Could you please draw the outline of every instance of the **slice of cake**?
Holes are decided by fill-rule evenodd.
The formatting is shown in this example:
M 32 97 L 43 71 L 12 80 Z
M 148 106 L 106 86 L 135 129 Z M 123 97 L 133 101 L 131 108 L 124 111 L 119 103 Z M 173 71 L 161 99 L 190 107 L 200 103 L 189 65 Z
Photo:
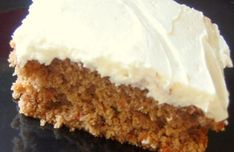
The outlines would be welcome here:
M 41 125 L 48 123 L 53 124 L 56 129 L 65 126 L 73 130 L 82 129 L 96 136 L 103 136 L 109 139 L 113 139 L 123 143 L 128 143 L 151 150 L 163 152 L 204 152 L 207 146 L 207 134 L 208 130 L 220 131 L 224 130 L 228 114 L 227 109 L 229 101 L 223 73 L 224 68 L 232 65 L 229 48 L 219 32 L 218 27 L 200 12 L 171 0 L 49 0 L 34 0 L 29 10 L 29 14 L 23 21 L 21 26 L 15 31 L 11 44 L 13 50 L 10 56 L 10 63 L 15 69 L 17 79 L 12 87 L 14 99 L 19 99 L 18 103 L 20 110 L 24 115 L 41 119 Z

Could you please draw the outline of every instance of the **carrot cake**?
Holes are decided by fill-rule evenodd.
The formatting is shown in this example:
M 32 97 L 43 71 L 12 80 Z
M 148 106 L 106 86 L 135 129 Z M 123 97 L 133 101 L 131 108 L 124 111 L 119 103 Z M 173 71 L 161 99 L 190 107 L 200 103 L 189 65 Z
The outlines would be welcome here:
M 220 34 L 218 27 L 200 12 L 185 5 L 179 4 L 173 0 L 48 0 L 34 0 L 29 9 L 29 13 L 23 21 L 21 26 L 17 28 L 12 37 L 11 46 L 13 50 L 10 55 L 9 61 L 11 66 L 15 68 L 17 79 L 12 87 L 14 99 L 18 99 L 19 112 L 27 116 L 41 119 L 41 125 L 48 123 L 53 124 L 55 129 L 65 125 L 72 131 L 76 129 L 82 129 L 95 136 L 102 136 L 108 139 L 116 140 L 122 143 L 129 143 L 149 150 L 163 152 L 204 152 L 207 146 L 208 139 L 207 134 L 209 130 L 217 131 L 223 131 L 227 125 L 229 97 L 224 78 L 224 67 L 232 67 L 229 48 L 224 39 Z

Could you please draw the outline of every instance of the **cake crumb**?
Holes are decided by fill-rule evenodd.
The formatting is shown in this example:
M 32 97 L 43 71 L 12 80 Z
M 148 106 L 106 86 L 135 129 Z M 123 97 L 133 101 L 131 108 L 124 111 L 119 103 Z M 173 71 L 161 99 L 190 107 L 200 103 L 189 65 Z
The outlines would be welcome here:
M 150 138 L 148 136 L 145 140 L 144 138 L 141 143 L 144 145 L 146 145 L 150 144 Z
M 157 148 L 156 145 L 152 144 L 150 145 L 152 149 L 156 149 Z
M 40 126 L 45 126 L 46 122 L 45 120 L 41 119 L 40 122 Z
M 173 120 L 173 117 L 171 116 L 169 117 L 168 118 L 167 116 L 166 121 L 169 122 Z
M 56 117 L 56 123 L 54 124 L 54 128 L 58 129 L 59 128 L 62 126 L 62 119 L 63 121 L 62 116 L 58 115 Z

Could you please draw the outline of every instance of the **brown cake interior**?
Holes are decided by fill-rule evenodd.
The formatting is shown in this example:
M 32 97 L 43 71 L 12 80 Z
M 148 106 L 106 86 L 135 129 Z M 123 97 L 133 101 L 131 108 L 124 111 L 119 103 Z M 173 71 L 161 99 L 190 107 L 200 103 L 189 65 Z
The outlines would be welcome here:
M 42 126 L 46 122 L 53 124 L 56 129 L 64 125 L 72 130 L 82 129 L 87 131 L 95 136 L 103 136 L 109 139 L 113 139 L 122 143 L 127 142 L 151 150 L 163 152 L 204 152 L 207 146 L 207 134 L 210 129 L 219 131 L 224 129 L 224 122 L 217 123 L 212 120 L 207 118 L 201 110 L 193 106 L 185 107 L 176 107 L 166 104 L 159 105 L 155 100 L 146 96 L 148 90 L 142 90 L 124 85 L 117 86 L 109 81 L 109 77 L 102 77 L 95 71 L 91 71 L 84 67 L 82 63 L 74 63 L 67 59 L 63 61 L 55 58 L 50 65 L 46 66 L 35 61 L 30 61 L 23 67 L 19 67 L 15 58 L 15 52 L 13 51 L 10 56 L 10 60 L 11 66 L 15 67 L 15 71 L 17 75 L 17 80 L 12 87 L 14 99 L 19 99 L 18 103 L 20 108 L 20 112 L 27 116 L 41 119 Z

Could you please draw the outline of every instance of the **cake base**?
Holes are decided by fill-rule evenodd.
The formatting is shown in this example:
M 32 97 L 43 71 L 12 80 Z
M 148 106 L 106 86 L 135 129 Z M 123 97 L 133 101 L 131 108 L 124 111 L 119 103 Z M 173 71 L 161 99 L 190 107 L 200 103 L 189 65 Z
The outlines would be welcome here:
M 152 98 L 147 97 L 147 90 L 142 90 L 124 85 L 117 86 L 109 81 L 108 77 L 101 77 L 96 71 L 92 71 L 84 67 L 82 63 L 74 63 L 67 59 L 63 60 L 54 59 L 50 65 L 46 66 L 41 64 L 36 61 L 30 61 L 23 67 L 18 67 L 15 57 L 14 50 L 10 56 L 9 60 L 11 64 L 15 69 L 17 79 L 12 87 L 14 99 L 19 99 L 18 103 L 21 113 L 27 116 L 41 119 L 41 125 L 48 123 L 53 124 L 55 128 L 59 128 L 64 125 L 72 131 L 76 129 L 83 129 L 95 136 L 103 136 L 108 139 L 116 140 L 122 143 L 128 143 L 145 148 L 150 150 L 164 152 L 204 152 L 207 146 L 207 134 L 210 129 L 217 131 L 224 129 L 224 122 L 217 123 L 206 117 L 202 111 L 194 106 L 184 107 L 176 107 L 166 104 L 160 104 Z

